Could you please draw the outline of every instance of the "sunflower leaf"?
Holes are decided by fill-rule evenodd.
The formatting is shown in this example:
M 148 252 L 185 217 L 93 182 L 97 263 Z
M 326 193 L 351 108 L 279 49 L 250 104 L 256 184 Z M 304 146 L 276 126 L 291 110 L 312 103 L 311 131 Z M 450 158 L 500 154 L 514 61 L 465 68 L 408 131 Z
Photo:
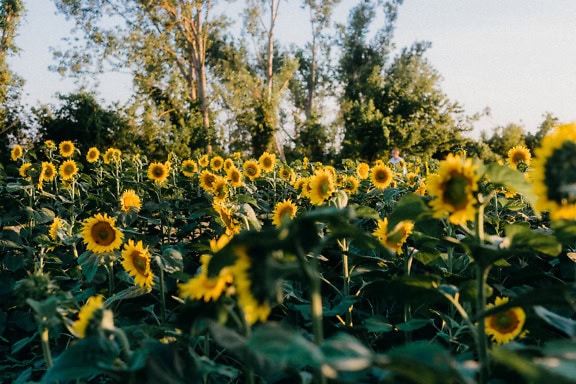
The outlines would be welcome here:
M 534 207 L 536 199 L 536 195 L 532 191 L 532 185 L 526 181 L 524 174 L 507 166 L 502 166 L 495 163 L 491 163 L 486 168 L 486 174 L 490 182 L 507 187 L 523 195 L 525 199 L 529 202 L 532 207 Z
M 550 325 L 563 332 L 569 336 L 573 338 L 576 334 L 576 321 L 566 317 L 561 316 L 549 310 L 542 306 L 534 306 L 534 310 L 536 314 Z

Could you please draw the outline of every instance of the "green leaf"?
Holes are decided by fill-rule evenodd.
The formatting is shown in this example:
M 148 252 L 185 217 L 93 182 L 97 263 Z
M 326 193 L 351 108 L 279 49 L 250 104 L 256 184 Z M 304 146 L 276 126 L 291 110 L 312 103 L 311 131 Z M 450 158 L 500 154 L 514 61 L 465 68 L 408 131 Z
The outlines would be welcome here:
M 114 302 L 133 298 L 141 296 L 148 293 L 148 291 L 144 289 L 139 286 L 131 286 L 117 293 L 105 300 L 104 305 L 105 307 L 109 307 Z
M 384 318 L 380 316 L 374 316 L 368 318 L 364 320 L 363 325 L 368 332 L 381 333 L 385 333 L 389 332 L 394 331 L 395 327 Z
M 371 367 L 373 356 L 373 352 L 354 337 L 345 333 L 339 333 L 327 339 L 321 346 L 321 349 L 325 362 L 337 371 L 359 371 Z
M 380 215 L 379 215 L 378 211 L 371 207 L 365 206 L 355 206 L 354 208 L 357 216 L 360 218 L 371 219 L 377 220 L 380 219 Z
M 576 321 L 566 317 L 561 316 L 549 310 L 542 306 L 534 306 L 534 310 L 536 314 L 550 325 L 563 332 L 570 337 L 574 337 L 576 334 Z
M 405 220 L 414 221 L 430 210 L 421 196 L 411 193 L 403 196 L 389 216 L 389 228 L 393 228 L 400 222 Z
M 525 199 L 529 202 L 532 207 L 534 207 L 537 196 L 532 191 L 532 185 L 526 181 L 524 174 L 507 166 L 498 165 L 497 163 L 491 163 L 486 168 L 486 174 L 490 182 L 510 188 L 523 195 Z
M 401 331 L 408 332 L 414 331 L 422 328 L 432 323 L 434 321 L 431 319 L 410 319 L 409 321 L 402 323 L 396 324 L 396 328 Z
M 35 332 L 35 333 L 28 337 L 19 340 L 12 345 L 11 349 L 11 353 L 14 354 L 18 353 L 21 350 L 31 342 L 35 339 L 39 332 Z
M 82 273 L 89 282 L 92 281 L 96 274 L 99 265 L 102 259 L 102 256 L 98 254 L 95 254 L 89 251 L 82 253 L 78 258 L 78 262 L 82 269 Z
M 48 383 L 60 381 L 75 380 L 85 378 L 94 375 L 101 374 L 106 372 L 103 366 L 113 366 L 120 353 L 118 346 L 112 341 L 105 338 L 89 337 L 79 340 L 72 344 L 55 360 L 54 364 L 46 373 L 42 381 Z
M 182 253 L 174 247 L 166 247 L 162 249 L 161 256 L 156 256 L 155 259 L 156 263 L 167 273 L 175 273 L 183 270 L 183 260 Z
M 533 254 L 533 250 L 535 250 L 546 255 L 556 257 L 561 251 L 562 247 L 555 237 L 550 234 L 545 233 L 541 231 L 537 231 L 530 229 L 527 225 L 519 224 L 510 224 L 505 227 L 506 236 L 510 239 L 510 244 L 509 248 L 516 251 L 526 250 L 527 254 Z
M 336 305 L 329 309 L 324 309 L 324 316 L 334 316 L 341 315 L 346 312 L 349 308 L 360 300 L 360 297 L 349 295 L 351 296 L 346 296 L 341 299 Z

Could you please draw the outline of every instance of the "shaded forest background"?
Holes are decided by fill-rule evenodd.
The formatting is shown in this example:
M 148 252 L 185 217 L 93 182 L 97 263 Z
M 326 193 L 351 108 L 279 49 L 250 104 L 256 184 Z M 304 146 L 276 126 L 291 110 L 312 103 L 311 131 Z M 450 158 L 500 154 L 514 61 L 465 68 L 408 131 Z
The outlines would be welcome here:
M 400 147 L 404 154 L 426 159 L 444 157 L 446 153 L 459 149 L 489 161 L 501 159 L 514 145 L 525 145 L 533 151 L 544 135 L 559 121 L 550 113 L 544 114 L 541 124 L 535 133 L 525 132 L 524 127 L 513 123 L 482 133 L 479 139 L 469 137 L 480 114 L 466 115 L 458 101 L 453 100 L 441 90 L 441 75 L 425 57 L 430 42 L 417 41 L 408 47 L 397 47 L 394 41 L 394 27 L 403 0 L 362 0 L 351 8 L 346 23 L 333 23 L 332 13 L 341 0 L 299 0 L 298 6 L 306 10 L 311 31 L 307 44 L 284 46 L 274 27 L 289 3 L 279 0 L 236 0 L 242 10 L 235 23 L 241 23 L 241 34 L 224 12 L 228 1 L 162 0 L 54 0 L 58 11 L 74 22 L 77 39 L 71 38 L 66 49 L 54 52 L 53 70 L 65 76 L 81 79 L 116 70 L 132 73 L 134 93 L 128 102 L 103 106 L 95 92 L 87 89 L 59 96 L 59 105 L 25 105 L 22 100 L 23 79 L 7 64 L 7 58 L 19 52 L 14 40 L 26 9 L 23 0 L 0 0 L 0 163 L 9 162 L 9 148 L 16 144 L 32 146 L 49 139 L 56 141 L 73 140 L 84 154 L 92 145 L 104 149 L 112 146 L 127 152 L 144 154 L 150 159 L 165 159 L 170 152 L 181 158 L 193 157 L 207 152 L 225 154 L 239 151 L 248 156 L 258 156 L 265 151 L 274 152 L 288 161 L 306 156 L 313 161 L 337 163 L 346 158 L 370 161 L 387 157 L 391 147 Z

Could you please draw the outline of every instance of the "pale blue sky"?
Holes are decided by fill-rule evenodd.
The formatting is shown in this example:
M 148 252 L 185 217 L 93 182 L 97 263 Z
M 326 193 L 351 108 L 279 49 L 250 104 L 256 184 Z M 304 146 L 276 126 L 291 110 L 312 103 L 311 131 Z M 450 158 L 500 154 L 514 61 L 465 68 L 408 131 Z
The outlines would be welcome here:
M 441 87 L 451 100 L 460 102 L 468 114 L 482 111 L 486 107 L 490 108 L 492 116 L 484 118 L 476 124 L 477 132 L 482 129 L 490 132 L 493 127 L 510 123 L 522 124 L 528 131 L 534 131 L 542 121 L 544 112 L 551 112 L 563 122 L 576 121 L 576 0 L 405 0 L 401 6 L 394 39 L 399 47 L 406 47 L 419 40 L 431 41 L 432 46 L 425 55 L 443 77 Z M 63 46 L 59 39 L 67 35 L 72 25 L 56 14 L 51 0 L 26 0 L 28 12 L 15 43 L 22 49 L 20 56 L 11 60 L 13 69 L 26 80 L 27 103 L 34 105 L 53 101 L 57 92 L 66 93 L 75 89 L 73 83 L 47 70 L 52 61 L 50 47 Z M 301 42 L 309 29 L 297 0 L 282 2 L 277 34 L 287 41 Z M 129 75 L 106 74 L 99 92 L 106 101 L 125 100 L 131 92 Z M 347 11 L 356 1 L 343 0 L 336 14 L 338 20 L 344 22 L 347 17 Z

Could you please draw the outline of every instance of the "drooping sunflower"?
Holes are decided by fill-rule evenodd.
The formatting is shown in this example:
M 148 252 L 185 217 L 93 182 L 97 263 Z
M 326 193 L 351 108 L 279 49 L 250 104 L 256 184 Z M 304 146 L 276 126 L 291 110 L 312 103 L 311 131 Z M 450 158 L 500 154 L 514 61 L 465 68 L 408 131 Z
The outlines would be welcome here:
M 28 162 L 26 162 L 22 164 L 19 169 L 19 175 L 27 180 L 30 180 L 31 178 L 31 177 L 28 173 L 29 170 L 32 165 L 32 163 Z
M 379 239 L 382 245 L 394 252 L 401 254 L 403 254 L 402 247 L 413 230 L 415 224 L 411 221 L 407 220 L 399 222 L 390 232 L 388 228 L 388 218 L 378 220 L 378 227 L 372 234 Z
M 210 161 L 210 166 L 212 170 L 216 172 L 223 168 L 224 162 L 223 158 L 220 156 L 214 156 Z
M 134 284 L 148 291 L 149 292 L 154 284 L 153 280 L 154 276 L 151 270 L 150 263 L 151 265 L 151 257 L 147 247 L 144 247 L 142 241 L 134 242 L 131 238 L 124 246 L 121 254 L 122 256 L 122 265 L 128 274 L 134 278 Z
M 259 157 L 259 164 L 261 169 L 265 172 L 269 172 L 273 170 L 276 162 L 276 155 L 271 153 L 265 152 Z
M 58 234 L 59 230 L 63 230 L 67 224 L 64 220 L 58 217 L 55 217 L 52 224 L 50 226 L 48 231 L 50 239 L 54 241 L 58 240 Z
M 526 319 L 526 314 L 522 307 L 513 307 L 507 310 L 498 312 L 492 315 L 485 317 L 484 321 L 486 334 L 497 344 L 506 344 L 522 334 L 522 330 Z M 490 303 L 487 306 L 488 309 L 502 305 L 509 302 L 509 298 L 505 297 L 496 297 L 494 304 Z
M 388 187 L 393 181 L 394 173 L 388 166 L 382 163 L 382 164 L 374 166 L 371 171 L 370 176 L 372 183 L 376 188 L 380 189 L 384 189 Z
M 227 178 L 229 181 L 231 186 L 235 187 L 239 187 L 243 185 L 243 176 L 241 172 L 234 166 L 233 166 L 227 170 Z
M 183 175 L 189 178 L 192 178 L 196 174 L 198 170 L 198 167 L 197 162 L 191 159 L 187 159 L 182 162 L 181 169 Z
M 258 162 L 257 162 L 253 160 L 248 160 L 243 163 L 244 175 L 247 177 L 252 181 L 253 181 L 260 176 L 261 172 Z
M 148 172 L 148 178 L 156 183 L 154 184 L 160 185 L 164 183 L 168 178 L 169 174 L 169 170 L 168 166 L 164 163 L 158 162 L 154 162 L 149 165 Z
M 364 179 L 368 178 L 370 169 L 369 165 L 366 163 L 362 162 L 357 166 L 356 173 L 357 175 L 360 180 L 364 180 Z
M 78 319 L 72 324 L 72 333 L 76 335 L 79 338 L 84 338 L 90 334 L 96 333 L 98 329 L 114 329 L 113 315 L 112 311 L 105 309 L 103 302 L 103 296 L 98 295 L 90 297 L 78 313 Z
M 95 147 L 90 147 L 86 155 L 86 159 L 88 163 L 93 163 L 97 161 L 99 159 L 100 155 L 100 151 Z
M 509 150 L 507 154 L 508 158 L 507 160 L 510 167 L 524 171 L 530 165 L 531 159 L 531 155 L 530 150 L 526 147 L 521 145 L 519 146 L 515 146 Z
M 359 186 L 359 182 L 357 178 L 351 175 L 348 175 L 343 178 L 341 182 L 342 189 L 349 195 L 353 195 L 353 194 L 357 193 Z
M 283 180 L 289 183 L 292 183 L 295 177 L 295 173 L 294 172 L 290 167 L 286 166 L 282 166 L 279 171 L 279 177 Z
M 207 170 L 203 170 L 200 175 L 199 179 L 201 188 L 205 191 L 211 193 L 213 192 L 214 184 L 216 180 L 216 175 L 215 175 L 211 172 Z
M 103 160 L 105 164 L 118 163 L 121 161 L 122 153 L 119 149 L 110 147 L 112 148 L 107 149 L 103 156 Z
M 209 158 L 207 154 L 205 154 L 201 156 L 198 161 L 199 166 L 203 168 L 207 167 L 209 164 Z
M 57 148 L 55 142 L 52 140 L 47 140 L 44 142 L 45 148 L 51 151 L 56 149 Z
M 63 181 L 64 180 L 72 180 L 74 177 L 78 172 L 78 168 L 75 161 L 73 160 L 66 160 L 60 165 L 59 170 L 59 174 Z
M 273 212 L 273 217 L 272 224 L 276 226 L 276 227 L 280 227 L 285 219 L 286 218 L 291 220 L 295 217 L 298 208 L 290 199 L 286 199 L 281 202 L 278 202 L 275 206 Z
M 408 172 L 406 175 L 406 182 L 410 188 L 414 188 L 417 184 L 419 179 L 419 175 L 417 173 L 413 172 Z
M 74 143 L 72 141 L 66 140 L 68 141 L 63 141 L 59 144 L 59 148 L 60 154 L 61 156 L 66 158 L 71 157 L 74 155 L 75 149 Z
M 238 218 L 235 217 L 231 207 L 227 207 L 223 202 L 215 201 L 212 206 L 214 210 L 218 213 L 220 219 L 226 231 L 226 234 L 231 237 L 236 234 L 240 233 L 241 227 Z
M 208 266 L 211 256 L 209 255 L 202 255 L 200 259 L 201 261 L 201 268 L 200 273 L 186 282 L 178 285 L 179 291 L 179 296 L 184 299 L 202 300 L 206 302 L 218 300 L 234 280 L 231 269 L 227 267 L 221 269 L 217 276 L 209 277 L 207 272 L 208 270 Z
M 124 191 L 120 198 L 121 210 L 125 212 L 133 211 L 138 212 L 141 208 L 141 200 L 134 190 L 131 189 Z
M 304 198 L 309 198 L 310 196 L 310 188 L 309 186 L 310 182 L 310 178 L 308 177 L 302 177 L 297 179 L 294 183 L 294 188 L 298 191 L 300 191 L 300 196 Z
M 468 158 L 464 160 L 460 157 L 449 154 L 445 160 L 440 162 L 440 167 L 437 174 L 430 175 L 427 181 L 429 194 L 435 198 L 430 203 L 434 213 L 434 217 L 443 217 L 449 214 L 449 222 L 456 224 L 465 224 L 466 221 L 474 219 L 476 199 L 473 194 L 478 188 L 478 182 L 482 176 L 476 173 L 477 166 L 472 164 L 472 159 Z
M 326 170 L 319 170 L 310 178 L 309 187 L 309 194 L 310 202 L 315 205 L 322 205 L 326 200 L 330 198 L 335 190 L 333 176 L 332 178 L 332 173 Z
M 107 213 L 103 214 L 98 213 L 94 216 L 85 220 L 81 232 L 82 238 L 88 250 L 97 253 L 104 253 L 113 251 L 120 248 L 124 235 L 119 229 L 115 227 L 116 218 L 108 217 Z
M 549 211 L 551 220 L 565 219 L 569 220 L 576 219 L 576 163 L 576 122 L 559 126 L 543 138 L 540 147 L 535 150 L 535 157 L 532 162 L 533 168 L 532 179 L 533 191 L 537 197 L 535 208 L 539 211 Z
M 16 161 L 20 158 L 21 158 L 23 154 L 23 150 L 21 146 L 19 145 L 15 145 L 11 150 L 11 159 L 12 161 Z

